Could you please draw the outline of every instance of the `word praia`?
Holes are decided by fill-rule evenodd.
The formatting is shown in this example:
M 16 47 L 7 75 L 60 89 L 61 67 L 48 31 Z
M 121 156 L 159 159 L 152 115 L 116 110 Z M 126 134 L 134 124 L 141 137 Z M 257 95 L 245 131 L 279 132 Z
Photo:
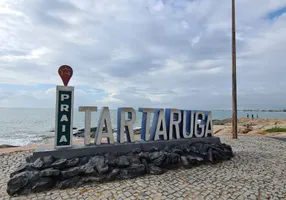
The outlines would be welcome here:
M 146 141 L 178 139 L 181 138 L 204 137 L 213 136 L 211 112 L 195 111 L 172 109 L 139 108 L 139 112 L 142 112 L 142 116 L 141 139 Z M 136 120 L 136 113 L 134 109 L 130 107 L 123 108 L 118 108 L 117 117 L 117 143 L 124 143 L 124 137 L 126 133 L 127 142 L 134 142 L 134 136 L 133 125 Z M 108 143 L 114 144 L 113 131 L 111 121 L 110 112 L 108 107 L 103 107 L 101 111 L 95 135 L 94 144 L 100 145 L 103 138 L 107 138 Z M 91 112 L 97 112 L 97 107 L 79 107 L 79 111 L 85 112 L 85 145 L 90 145 Z M 153 114 L 153 121 L 150 131 L 151 115 Z M 126 113 L 127 115 L 127 119 L 125 119 Z M 62 118 L 66 120 L 66 117 Z

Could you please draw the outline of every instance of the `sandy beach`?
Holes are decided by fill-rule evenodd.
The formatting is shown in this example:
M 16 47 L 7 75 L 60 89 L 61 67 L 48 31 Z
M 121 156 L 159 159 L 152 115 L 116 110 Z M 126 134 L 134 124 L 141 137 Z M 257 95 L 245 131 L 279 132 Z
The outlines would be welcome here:
M 240 135 L 255 136 L 253 135 L 262 136 L 269 136 L 282 137 L 286 137 L 286 133 L 285 132 L 281 132 L 267 133 L 265 130 L 273 128 L 286 128 L 286 119 L 257 119 L 239 118 L 238 121 L 238 134 Z M 222 136 L 222 135 L 226 136 L 231 134 L 232 130 L 232 128 L 231 119 L 225 119 L 223 120 L 214 121 L 213 123 L 214 131 L 214 135 L 217 136 Z

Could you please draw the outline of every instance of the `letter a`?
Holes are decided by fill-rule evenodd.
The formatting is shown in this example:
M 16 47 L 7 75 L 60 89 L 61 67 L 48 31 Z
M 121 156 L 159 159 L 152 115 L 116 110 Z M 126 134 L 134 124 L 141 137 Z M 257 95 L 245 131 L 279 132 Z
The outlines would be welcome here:
M 68 119 L 66 115 L 63 115 L 60 121 L 60 122 L 64 122 L 64 121 L 68 122 Z
M 67 142 L 67 139 L 65 135 L 62 135 L 61 140 L 60 138 L 60 142 Z

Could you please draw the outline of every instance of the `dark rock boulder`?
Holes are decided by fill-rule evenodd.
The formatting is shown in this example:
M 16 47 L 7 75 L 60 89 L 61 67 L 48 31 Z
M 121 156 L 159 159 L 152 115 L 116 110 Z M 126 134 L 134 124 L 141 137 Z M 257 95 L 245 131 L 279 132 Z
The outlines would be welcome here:
M 7 148 L 20 147 L 18 146 L 10 145 L 4 144 L 2 145 L 0 145 L 0 149 L 3 148 Z
M 172 165 L 180 164 L 180 155 L 176 153 L 170 153 L 169 156 L 169 161 L 171 162 L 168 162 Z
M 203 161 L 203 158 L 196 156 L 188 155 L 186 156 L 189 164 L 191 165 L 195 165 L 200 164 L 198 163 Z
M 142 159 L 141 161 L 142 163 L 145 167 L 145 173 L 149 173 L 150 171 L 148 163 L 146 159 Z
M 32 164 L 28 163 L 24 163 L 20 165 L 15 171 L 10 174 L 10 178 L 11 178 L 15 175 L 21 172 L 26 171 L 38 171 L 32 167 Z
M 52 188 L 55 184 L 55 183 L 52 178 L 47 177 L 43 177 L 41 178 L 35 182 L 35 183 L 32 187 L 32 191 L 35 192 L 41 192 Z
M 39 176 L 39 174 L 38 172 L 30 171 L 23 171 L 25 172 L 21 172 L 15 175 L 8 181 L 7 186 L 7 192 L 9 195 L 13 195 L 17 193 L 19 191 L 30 182 L 36 181 Z
M 67 179 L 73 177 L 78 176 L 82 171 L 80 167 L 72 167 L 74 168 L 70 168 L 66 170 L 61 171 L 62 180 L 63 179 Z
M 150 151 L 151 152 L 158 152 L 160 150 L 156 147 L 152 147 Z
M 45 156 L 47 157 L 41 157 L 34 161 L 33 165 L 31 166 L 37 169 L 42 169 L 50 167 L 51 165 L 54 161 L 55 160 L 54 157 L 50 156 Z
M 212 149 L 211 147 L 208 151 L 208 161 L 212 163 L 214 162 L 213 153 Z
M 184 156 L 181 156 L 181 163 L 183 167 L 188 167 L 189 165 L 188 159 Z
M 165 153 L 162 151 L 154 151 L 156 152 L 149 153 L 148 160 L 154 164 L 154 165 L 159 166 L 160 166 L 165 159 L 166 157 Z
M 25 160 L 26 160 L 27 163 L 32 163 L 33 162 L 32 157 L 33 159 L 33 155 L 28 155 L 30 156 L 27 156 Z
M 229 157 L 233 157 L 234 156 L 231 146 L 223 143 L 221 145 L 222 149 L 223 148 L 225 155 Z
M 124 168 L 120 170 L 120 175 L 118 176 L 122 179 L 127 179 L 132 178 L 145 174 L 145 166 L 142 164 L 138 165 L 133 165 L 127 168 Z
M 106 160 L 108 165 L 112 166 L 116 166 L 117 164 L 117 159 L 115 155 L 108 153 L 106 154 L 105 155 L 105 160 Z
M 155 175 L 159 175 L 164 173 L 165 171 L 161 168 L 157 166 L 153 165 L 148 166 L 150 167 L 150 174 Z
M 74 136 L 79 137 L 84 137 L 84 133 L 85 129 L 79 129 L 77 132 L 73 133 Z M 90 130 L 91 135 L 89 136 L 92 138 L 96 137 L 95 136 L 95 132 L 96 134 L 97 127 L 92 127 Z M 105 131 L 105 127 L 104 126 L 103 131 Z
M 63 189 L 70 188 L 74 187 L 76 183 L 77 183 L 82 179 L 78 176 L 76 176 L 74 177 L 66 180 L 60 181 L 58 182 L 56 186 L 58 187 L 56 188 Z
M 66 167 L 67 159 L 60 159 L 56 160 L 56 161 L 52 163 L 51 167 L 55 169 L 64 169 Z
M 47 190 L 55 186 L 61 189 L 76 187 L 89 182 L 95 182 L 100 183 L 104 181 L 109 181 L 117 179 L 127 179 L 137 177 L 146 174 L 158 175 L 163 173 L 169 169 L 183 167 L 187 168 L 207 162 L 215 163 L 220 161 L 227 160 L 234 156 L 232 149 L 229 145 L 223 144 L 213 144 L 198 142 L 190 144 L 167 146 L 160 150 L 155 147 L 145 153 L 140 149 L 135 149 L 124 154 L 114 153 L 98 154 L 94 156 L 87 156 L 78 158 L 66 159 L 56 159 L 52 157 L 45 157 L 39 158 L 33 162 L 27 163 L 20 166 L 14 172 L 10 174 L 11 178 L 8 182 L 7 187 L 8 194 L 12 196 L 15 195 L 29 194 L 31 192 L 37 192 Z
M 95 182 L 99 182 L 97 183 L 104 181 L 105 177 L 105 176 L 100 175 L 102 176 L 92 177 L 94 176 L 81 177 L 80 181 L 77 183 L 76 182 L 76 186 L 79 186 L 86 183 Z
M 129 160 L 127 156 L 120 156 L 116 161 L 117 166 L 120 168 L 124 168 L 130 166 L 130 164 Z
M 66 166 L 67 168 L 76 166 L 79 162 L 79 158 L 71 158 L 73 159 L 68 159 L 66 163 Z
M 50 168 L 40 171 L 40 176 L 43 177 L 54 177 L 59 176 L 61 172 L 59 171 L 61 170 Z
M 102 174 L 108 171 L 108 167 L 107 160 L 106 161 L 104 156 L 93 156 L 95 157 L 91 157 L 89 161 L 89 165 L 94 166 L 99 174 Z
M 83 157 L 79 158 L 79 161 L 77 165 L 79 166 L 84 165 L 89 162 L 90 157 L 88 156 Z
M 91 163 L 87 163 L 84 165 L 80 166 L 80 169 L 83 174 L 92 175 L 93 174 L 97 174 L 95 170 L 95 167 L 90 164 Z
M 131 165 L 140 164 L 142 164 L 138 156 L 129 156 L 129 161 Z
M 115 180 L 118 175 L 119 175 L 120 171 L 120 169 L 116 168 L 112 170 L 106 177 L 106 179 L 110 181 L 111 180 Z
M 179 155 L 181 156 L 185 153 L 180 149 L 178 148 L 174 148 L 174 150 L 173 148 L 171 152 Z
M 141 152 L 140 154 L 139 152 L 139 157 L 140 159 L 144 159 L 148 160 L 149 158 L 149 153 L 147 152 Z

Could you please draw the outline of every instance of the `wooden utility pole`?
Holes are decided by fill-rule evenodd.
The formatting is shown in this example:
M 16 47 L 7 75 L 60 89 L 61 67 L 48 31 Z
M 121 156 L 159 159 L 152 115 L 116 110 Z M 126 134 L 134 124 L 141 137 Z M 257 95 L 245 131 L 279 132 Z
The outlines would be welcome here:
M 235 0 L 232 0 L 232 137 L 233 139 L 237 139 L 237 88 L 236 81 L 237 83 L 236 76 L 236 38 L 235 19 Z

